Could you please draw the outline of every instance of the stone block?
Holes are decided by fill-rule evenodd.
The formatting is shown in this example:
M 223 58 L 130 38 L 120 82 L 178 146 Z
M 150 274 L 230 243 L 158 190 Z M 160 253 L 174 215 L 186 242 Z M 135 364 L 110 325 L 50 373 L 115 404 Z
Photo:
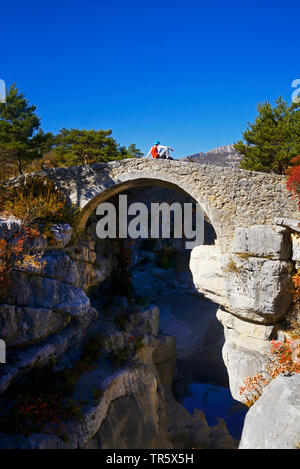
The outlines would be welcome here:
M 276 322 L 280 318 L 284 317 L 288 310 L 292 302 L 292 295 L 293 287 L 291 276 L 294 271 L 294 264 L 290 261 L 270 260 L 257 257 L 241 257 L 238 255 L 225 255 L 222 259 L 224 275 L 225 295 L 227 298 L 228 310 L 238 316 L 252 321 L 268 323 Z
M 235 229 L 235 234 L 233 248 L 234 253 L 248 254 L 250 256 L 266 257 L 268 258 L 285 260 L 290 259 L 291 251 L 291 243 L 288 232 L 285 228 L 274 229 L 270 226 L 262 225 L 254 225 L 248 228 L 239 227 Z

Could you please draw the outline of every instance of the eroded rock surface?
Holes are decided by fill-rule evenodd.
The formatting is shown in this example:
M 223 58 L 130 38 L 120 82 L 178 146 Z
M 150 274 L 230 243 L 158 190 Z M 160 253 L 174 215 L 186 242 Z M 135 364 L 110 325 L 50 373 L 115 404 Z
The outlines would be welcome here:
M 265 387 L 261 396 L 253 405 L 247 413 L 243 430 L 242 437 L 239 448 L 242 449 L 299 449 L 300 435 L 300 396 L 299 392 L 300 384 L 300 374 L 294 374 L 292 375 L 280 375 L 266 387 Z
M 293 288 L 292 277 L 298 264 L 298 232 L 293 230 L 298 224 L 297 220 L 290 219 L 286 222 L 277 219 L 278 225 L 262 225 L 235 228 L 231 246 L 226 252 L 222 251 L 218 242 L 211 246 L 199 246 L 193 249 L 191 255 L 190 266 L 196 288 L 206 296 L 221 305 L 217 317 L 224 326 L 225 342 L 223 349 L 223 357 L 228 372 L 231 392 L 234 398 L 243 401 L 238 388 L 244 384 L 245 378 L 265 370 L 271 358 L 270 349 L 270 341 L 281 334 L 282 321 L 290 310 L 293 299 Z

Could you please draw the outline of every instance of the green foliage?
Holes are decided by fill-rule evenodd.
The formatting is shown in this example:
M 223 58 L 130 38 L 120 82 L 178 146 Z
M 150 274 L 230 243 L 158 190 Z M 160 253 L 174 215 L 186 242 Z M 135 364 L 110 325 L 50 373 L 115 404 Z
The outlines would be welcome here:
M 124 158 L 138 158 L 144 156 L 144 154 L 137 148 L 135 144 L 130 144 L 127 149 L 125 146 L 120 147 L 120 152 Z
M 12 85 L 7 92 L 6 103 L 0 103 L 0 180 L 27 172 L 37 171 L 43 168 L 89 164 L 127 158 L 134 158 L 144 156 L 133 142 L 127 147 L 119 145 L 111 135 L 113 131 L 109 130 L 62 129 L 55 137 L 50 132 L 44 133 L 42 129 L 40 120 L 36 113 L 36 107 L 29 104 L 23 93 L 19 92 L 16 86 Z
M 55 146 L 50 156 L 53 166 L 69 166 L 89 164 L 100 162 L 105 162 L 113 160 L 119 160 L 125 158 L 137 157 L 142 155 L 135 145 L 131 144 L 128 148 L 119 146 L 111 135 L 112 130 L 85 130 L 73 129 L 69 130 L 64 128 L 60 132 L 55 139 Z
M 235 149 L 243 155 L 243 159 L 241 163 L 241 168 L 249 170 L 268 172 L 274 172 L 280 174 L 284 174 L 288 166 L 291 159 L 300 153 L 300 105 L 293 103 L 290 106 L 280 98 L 275 101 L 274 108 L 268 101 L 257 106 L 258 116 L 253 124 L 248 123 L 248 127 L 243 134 L 243 141 L 239 141 L 234 144 Z
M 6 103 L 0 103 L 0 164 L 1 172 L 5 171 L 7 173 L 14 174 L 17 165 L 19 174 L 23 173 L 23 163 L 38 157 L 47 148 L 51 147 L 51 134 L 44 134 L 40 127 L 40 120 L 35 113 L 36 107 L 30 105 L 24 95 L 19 91 L 15 85 L 12 85 L 7 92 Z

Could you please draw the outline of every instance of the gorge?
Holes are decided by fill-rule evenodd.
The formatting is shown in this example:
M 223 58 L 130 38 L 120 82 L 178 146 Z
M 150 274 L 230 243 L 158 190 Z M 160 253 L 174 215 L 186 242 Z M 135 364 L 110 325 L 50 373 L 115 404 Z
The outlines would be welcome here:
M 202 409 L 194 410 L 192 415 L 180 402 L 186 403 L 186 388 L 190 382 L 207 382 L 222 386 L 229 384 L 232 397 L 242 405 L 236 409 L 242 412 L 243 397 L 239 390 L 245 378 L 254 375 L 269 364 L 270 358 L 270 340 L 285 336 L 284 319 L 292 304 L 292 275 L 300 262 L 298 245 L 299 221 L 297 206 L 286 190 L 283 177 L 229 168 L 209 167 L 187 162 L 133 160 L 43 171 L 38 174 L 52 180 L 80 210 L 77 226 L 55 223 L 51 228 L 51 242 L 40 236 L 30 246 L 30 252 L 41 252 L 45 262 L 40 272 L 23 269 L 12 271 L 13 288 L 0 307 L 1 338 L 7 343 L 7 363 L 1 365 L 0 388 L 2 404 L 4 409 L 18 392 L 18 386 L 27 389 L 35 371 L 53 362 L 54 373 L 76 368 L 78 378 L 72 390 L 72 397 L 84 418 L 75 419 L 75 413 L 63 423 L 63 429 L 30 432 L 27 428 L 24 435 L 7 433 L 1 428 L 0 447 L 43 448 L 232 448 L 239 446 L 235 435 L 230 435 L 225 422 L 209 426 Z M 96 235 L 94 210 L 101 201 L 112 200 L 120 193 L 127 193 L 132 200 L 158 201 L 191 200 L 200 205 L 206 214 L 206 243 L 196 247 L 186 256 L 179 240 L 135 240 L 99 240 Z M 9 240 L 19 228 L 18 219 L 1 219 L 1 237 Z M 92 347 L 94 365 L 81 367 Z M 35 173 L 9 182 L 16 185 L 30 179 Z M 94 355 L 95 342 L 102 352 Z

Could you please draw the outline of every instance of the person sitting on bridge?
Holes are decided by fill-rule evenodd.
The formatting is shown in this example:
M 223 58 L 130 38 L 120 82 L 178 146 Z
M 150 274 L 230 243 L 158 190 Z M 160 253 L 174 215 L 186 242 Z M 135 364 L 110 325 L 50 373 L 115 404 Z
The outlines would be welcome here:
M 154 146 L 152 147 L 151 148 L 147 155 L 148 158 L 152 153 L 152 157 L 154 158 L 171 159 L 169 151 L 174 151 L 171 147 L 160 145 L 160 141 L 156 141 Z

